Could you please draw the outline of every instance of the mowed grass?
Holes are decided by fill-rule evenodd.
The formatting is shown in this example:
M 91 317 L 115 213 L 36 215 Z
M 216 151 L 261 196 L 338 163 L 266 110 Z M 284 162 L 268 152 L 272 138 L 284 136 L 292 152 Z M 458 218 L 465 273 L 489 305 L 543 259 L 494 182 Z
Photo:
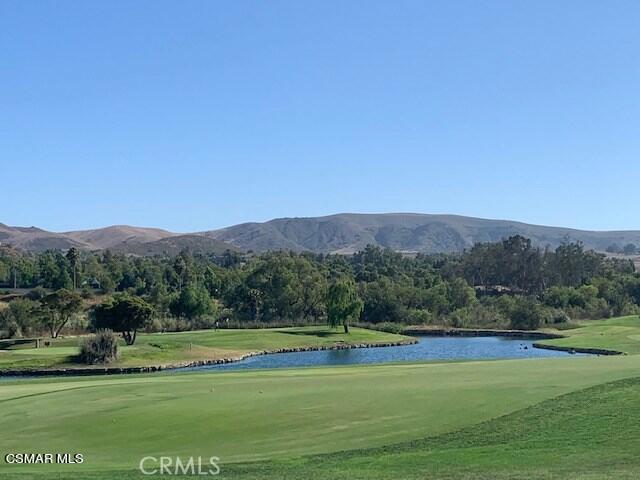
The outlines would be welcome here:
M 571 337 L 549 342 L 622 351 L 632 355 L 364 366 L 261 371 L 198 373 L 0 381 L 0 452 L 57 452 L 84 453 L 83 465 L 10 466 L 0 461 L 0 478 L 69 479 L 144 478 L 136 469 L 143 456 L 221 457 L 223 479 L 331 479 L 338 478 L 361 479 L 613 479 L 640 478 L 640 380 L 640 347 L 640 320 L 634 316 L 593 322 L 565 333 Z M 335 342 L 332 332 L 267 330 L 154 335 L 134 347 L 142 350 L 169 337 L 169 349 L 183 350 L 189 336 L 206 335 L 197 345 L 229 351 L 248 351 L 277 348 L 290 340 L 293 346 L 301 345 L 299 338 Z
M 629 354 L 640 354 L 640 316 L 628 316 L 596 321 L 584 321 L 579 328 L 559 332 L 567 338 L 540 341 L 540 343 L 573 348 L 595 348 L 612 350 Z
M 560 396 L 497 418 L 449 433 L 384 447 L 278 460 L 223 465 L 219 478 L 233 480 L 285 479 L 332 480 L 337 478 L 371 480 L 381 479 L 480 480 L 546 480 L 550 479 L 583 480 L 630 480 L 639 478 L 640 458 L 637 453 L 640 445 L 640 379 L 636 377 L 599 385 Z M 114 478 L 125 480 L 148 478 L 135 470 L 83 472 L 81 477 L 90 480 L 104 480 Z M 48 479 L 69 480 L 78 478 L 78 473 L 64 472 L 53 474 L 30 472 L 22 473 L 4 473 L 5 479 Z
M 501 417 L 450 433 L 387 447 L 286 460 L 225 466 L 221 478 L 244 480 L 270 478 L 274 479 L 301 478 L 312 480 L 343 478 L 368 480 L 396 478 L 409 479 L 512 480 L 552 479 L 634 480 L 640 477 L 640 401 L 640 377 L 590 387 L 558 397 Z M 135 473 L 129 473 L 128 478 L 135 478 Z
M 90 378 L 48 379 L 0 383 L 0 430 L 12 434 L 0 436 L 0 452 L 62 452 L 83 453 L 86 461 L 81 465 L 10 466 L 0 462 L 0 476 L 11 473 L 43 472 L 56 479 L 58 472 L 83 472 L 83 477 L 97 472 L 134 471 L 143 456 L 218 456 L 226 464 L 269 459 L 284 462 L 305 455 L 378 447 L 454 432 L 516 411 L 554 397 L 609 381 L 637 376 L 640 371 L 640 356 L 583 357 L 434 364 L 370 366 L 267 371 Z M 584 421 L 589 423 L 591 416 L 585 412 Z
M 341 329 L 333 329 L 323 326 L 311 327 L 267 329 L 228 329 L 156 334 L 139 334 L 135 344 L 131 346 L 120 344 L 120 359 L 109 366 L 139 366 L 176 364 L 198 360 L 210 360 L 224 358 L 233 358 L 249 352 L 286 348 L 327 346 L 339 344 L 378 343 L 396 342 L 408 338 L 400 335 L 352 327 L 350 335 L 344 334 Z M 20 347 L 14 349 L 0 350 L 0 369 L 52 368 L 82 366 L 73 362 L 73 356 L 77 354 L 81 337 L 50 340 L 50 346 L 37 349 Z

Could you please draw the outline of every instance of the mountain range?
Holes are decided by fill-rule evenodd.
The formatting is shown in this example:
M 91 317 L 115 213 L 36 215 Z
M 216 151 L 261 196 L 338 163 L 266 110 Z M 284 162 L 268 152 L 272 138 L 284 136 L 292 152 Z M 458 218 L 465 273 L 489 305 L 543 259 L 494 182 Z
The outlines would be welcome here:
M 96 229 L 64 232 L 51 232 L 35 227 L 12 227 L 0 223 L 0 244 L 28 251 L 76 248 L 90 250 L 110 250 L 137 255 L 174 254 L 185 248 L 202 253 L 220 253 L 228 250 L 261 252 L 272 250 L 285 250 L 348 254 L 371 244 L 404 252 L 440 253 L 461 251 L 478 242 L 494 242 L 515 234 L 530 238 L 534 245 L 553 248 L 566 241 L 582 241 L 587 248 L 603 251 L 612 245 L 624 246 L 630 243 L 640 246 L 640 231 L 589 231 L 566 228 L 534 225 L 513 221 L 484 219 L 464 216 L 403 213 L 373 214 L 352 214 L 347 213 L 320 217 L 294 218 L 281 218 L 263 222 L 244 223 L 216 230 L 190 233 L 176 233 L 156 228 L 148 228 L 119 225 Z

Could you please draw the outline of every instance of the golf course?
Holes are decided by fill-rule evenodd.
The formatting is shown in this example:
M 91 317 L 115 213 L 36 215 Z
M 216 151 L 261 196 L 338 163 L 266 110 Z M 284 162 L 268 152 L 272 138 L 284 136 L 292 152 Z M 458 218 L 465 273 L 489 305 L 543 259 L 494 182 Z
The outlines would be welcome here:
M 583 323 L 580 327 L 562 332 L 565 338 L 542 341 L 551 345 L 616 350 L 626 355 L 403 364 L 197 373 L 166 373 L 101 377 L 66 377 L 0 380 L 0 429 L 11 434 L 0 437 L 0 452 L 63 452 L 84 454 L 83 464 L 23 465 L 0 463 L 1 478 L 64 479 L 81 478 L 143 478 L 138 467 L 143 456 L 220 457 L 220 478 L 258 479 L 263 478 L 426 478 L 430 479 L 561 478 L 581 479 L 636 478 L 639 470 L 640 421 L 640 318 L 632 316 Z M 284 347 L 285 329 L 188 333 L 193 343 L 200 334 L 210 349 L 237 352 Z M 294 335 L 289 346 L 329 344 L 342 340 L 325 328 Z M 352 328 L 351 337 L 360 341 L 393 341 L 397 336 Z M 182 334 L 141 336 L 141 351 L 146 343 Z
M 121 341 L 119 359 L 110 365 L 114 367 L 183 365 L 192 362 L 222 359 L 236 359 L 248 354 L 260 352 L 299 348 L 303 349 L 326 348 L 334 346 L 373 345 L 402 342 L 410 339 L 404 336 L 358 328 L 352 328 L 349 336 L 337 330 L 324 327 L 299 327 L 301 328 L 222 330 L 209 330 L 171 333 L 141 334 L 136 345 L 126 345 Z M 72 368 L 80 366 L 74 359 L 79 350 L 78 345 L 81 339 L 76 337 L 50 339 L 50 345 L 43 348 L 36 348 L 31 345 L 19 345 L 0 351 L 0 369 L 43 369 L 61 367 Z

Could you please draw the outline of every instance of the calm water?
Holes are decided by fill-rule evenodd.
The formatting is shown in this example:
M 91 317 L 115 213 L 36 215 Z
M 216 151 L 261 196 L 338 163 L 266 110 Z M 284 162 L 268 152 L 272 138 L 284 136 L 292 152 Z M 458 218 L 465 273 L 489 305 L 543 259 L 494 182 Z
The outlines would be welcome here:
M 521 358 L 551 357 L 570 356 L 570 353 L 536 348 L 532 346 L 533 340 L 503 337 L 450 337 L 416 336 L 418 344 L 405 346 L 316 351 L 272 354 L 251 357 L 241 361 L 227 364 L 192 367 L 180 370 L 198 371 L 203 370 L 232 370 L 299 367 L 312 366 L 364 364 L 434 360 Z

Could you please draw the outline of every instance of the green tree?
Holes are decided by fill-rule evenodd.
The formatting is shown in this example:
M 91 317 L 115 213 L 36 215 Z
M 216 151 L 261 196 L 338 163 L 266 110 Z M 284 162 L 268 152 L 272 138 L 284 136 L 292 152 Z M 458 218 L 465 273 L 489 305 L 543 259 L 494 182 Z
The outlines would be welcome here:
M 25 298 L 20 298 L 10 302 L 8 311 L 19 328 L 18 334 L 22 336 L 26 336 L 30 334 L 36 322 L 37 316 L 37 302 L 35 302 Z
M 82 298 L 76 293 L 63 288 L 56 291 L 46 296 L 40 300 L 41 304 L 41 318 L 45 327 L 48 328 L 52 338 L 57 338 L 60 332 L 68 322 L 72 316 L 78 313 L 82 310 Z
M 0 330 L 4 332 L 4 336 L 8 338 L 19 337 L 29 335 L 37 317 L 37 303 L 25 298 L 19 298 L 10 302 L 7 308 L 0 310 Z
M 477 301 L 476 299 L 475 290 L 469 286 L 463 278 L 455 278 L 447 283 L 447 299 L 449 303 L 449 308 L 451 311 L 472 306 Z
M 73 289 L 75 291 L 77 287 L 77 268 L 79 257 L 79 252 L 74 246 L 67 251 L 66 257 L 70 264 L 72 269 Z
M 361 291 L 363 303 L 362 317 L 363 321 L 372 323 L 387 322 L 402 322 L 406 314 L 406 309 L 402 303 L 401 297 L 396 290 L 396 286 L 388 277 L 382 277 L 372 282 L 365 283 Z
M 342 323 L 345 333 L 349 333 L 349 322 L 358 318 L 363 308 L 363 303 L 357 294 L 354 282 L 348 278 L 340 278 L 332 283 L 329 287 L 326 301 L 327 307 L 327 319 L 330 326 L 335 327 Z
M 510 315 L 511 329 L 532 330 L 539 328 L 542 324 L 544 320 L 543 310 L 540 304 L 531 298 L 518 298 L 516 301 L 515 306 Z
M 183 288 L 178 296 L 170 304 L 169 309 L 172 314 L 179 317 L 184 317 L 189 319 L 193 319 L 205 315 L 214 313 L 214 306 L 211 298 L 206 288 L 192 284 Z
M 65 256 L 60 251 L 46 251 L 38 256 L 38 266 L 40 282 L 44 287 L 58 289 L 67 289 L 72 287 L 72 282 L 69 273 L 69 263 Z
M 154 314 L 154 308 L 141 298 L 125 294 L 116 294 L 111 299 L 96 306 L 93 312 L 94 317 L 93 321 L 95 329 L 109 329 L 121 333 L 127 345 L 131 345 L 135 343 L 138 330 L 145 328 L 150 322 Z

